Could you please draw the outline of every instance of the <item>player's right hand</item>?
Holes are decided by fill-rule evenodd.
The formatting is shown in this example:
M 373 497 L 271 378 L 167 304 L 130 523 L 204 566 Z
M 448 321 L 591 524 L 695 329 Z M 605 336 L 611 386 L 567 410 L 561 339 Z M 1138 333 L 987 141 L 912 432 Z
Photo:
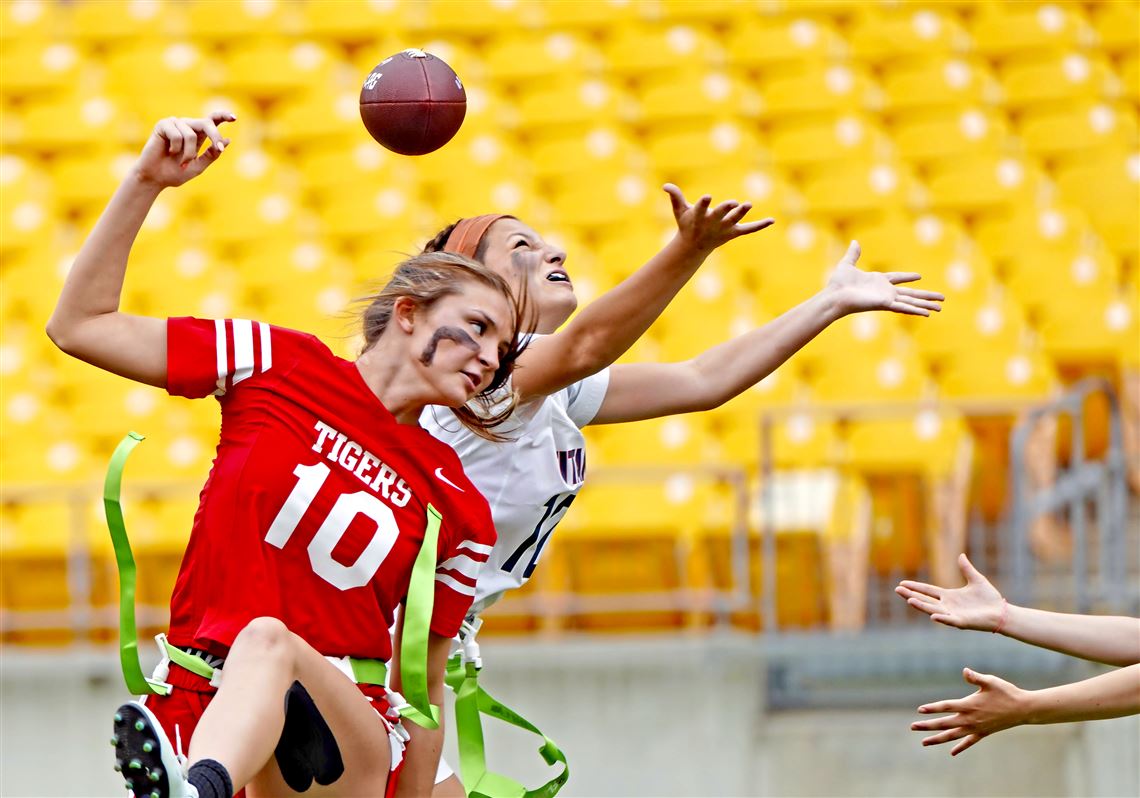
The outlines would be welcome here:
M 215 112 L 206 118 L 170 117 L 158 121 L 149 137 L 135 166 L 135 172 L 139 178 L 164 188 L 178 186 L 199 175 L 218 158 L 231 141 L 221 136 L 218 126 L 224 123 L 236 121 L 236 116 L 228 112 Z M 204 151 L 199 152 L 206 141 L 210 144 Z
M 993 632 L 1000 622 L 1003 609 L 1003 596 L 969 561 L 965 554 L 959 554 L 958 563 L 967 583 L 962 588 L 950 589 L 908 580 L 903 581 L 894 589 L 910 606 L 931 616 L 933 621 L 961 629 Z

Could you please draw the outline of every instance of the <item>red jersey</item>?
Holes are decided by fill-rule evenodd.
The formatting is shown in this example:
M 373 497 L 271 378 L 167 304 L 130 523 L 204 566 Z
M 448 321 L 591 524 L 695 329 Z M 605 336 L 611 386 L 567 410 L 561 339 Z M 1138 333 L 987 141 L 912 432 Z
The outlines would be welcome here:
M 169 641 L 224 655 L 240 630 L 256 616 L 275 616 L 322 654 L 390 660 L 394 608 L 406 598 L 413 563 L 424 539 L 429 503 L 442 517 L 439 535 L 432 632 L 455 636 L 473 599 L 479 567 L 491 550 L 496 536 L 487 503 L 466 477 L 454 451 L 417 426 L 399 424 L 363 380 L 354 363 L 337 357 L 312 335 L 249 321 L 173 318 L 168 321 L 167 391 L 185 397 L 217 396 L 222 412 L 221 434 L 212 470 L 204 487 L 172 598 Z

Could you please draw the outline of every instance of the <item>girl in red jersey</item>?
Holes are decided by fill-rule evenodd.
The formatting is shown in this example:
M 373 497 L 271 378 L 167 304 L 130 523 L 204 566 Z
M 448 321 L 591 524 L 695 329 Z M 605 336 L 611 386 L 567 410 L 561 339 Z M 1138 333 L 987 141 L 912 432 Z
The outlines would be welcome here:
M 236 118 L 222 113 L 203 119 L 162 119 L 85 243 L 67 279 L 46 332 L 61 350 L 104 370 L 187 397 L 216 396 L 223 414 L 219 444 L 172 597 L 170 630 L 165 640 L 167 694 L 124 705 L 116 716 L 116 752 L 128 787 L 139 796 L 228 796 L 245 786 L 251 796 L 290 794 L 318 781 L 317 795 L 382 795 L 391 790 L 405 741 L 435 754 L 402 775 L 401 794 L 429 794 L 443 729 L 401 728 L 384 684 L 384 665 L 393 655 L 389 634 L 395 608 L 408 595 L 412 566 L 425 539 L 438 536 L 428 648 L 428 695 L 438 705 L 448 647 L 472 601 L 476 575 L 496 539 L 487 504 L 465 475 L 455 453 L 417 425 L 428 403 L 458 408 L 504 384 L 515 360 L 521 312 L 505 280 L 471 260 L 451 254 L 420 255 L 403 263 L 364 313 L 365 351 L 353 362 L 336 357 L 314 336 L 247 320 L 157 319 L 122 313 L 119 306 L 129 249 L 159 192 L 194 179 L 220 157 L 229 143 L 217 127 Z M 465 412 L 464 420 L 482 435 L 494 424 Z

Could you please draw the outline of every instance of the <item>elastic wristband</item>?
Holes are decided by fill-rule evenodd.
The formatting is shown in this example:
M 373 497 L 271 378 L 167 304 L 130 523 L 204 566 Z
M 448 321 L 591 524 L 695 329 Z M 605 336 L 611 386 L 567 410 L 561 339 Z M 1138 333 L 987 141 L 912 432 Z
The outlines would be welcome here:
M 997 625 L 993 631 L 994 634 L 999 634 L 1006 621 L 1008 613 L 1008 601 L 1003 597 L 1003 606 L 1000 619 Z

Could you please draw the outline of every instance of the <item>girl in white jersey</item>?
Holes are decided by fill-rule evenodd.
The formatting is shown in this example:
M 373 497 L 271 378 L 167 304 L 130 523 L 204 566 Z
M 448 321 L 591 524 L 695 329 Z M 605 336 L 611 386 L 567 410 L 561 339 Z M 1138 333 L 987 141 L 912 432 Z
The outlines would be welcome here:
M 766 227 L 772 220 L 736 225 L 750 206 L 725 203 L 711 210 L 707 195 L 691 206 L 676 186 L 666 185 L 679 231 L 673 240 L 638 272 L 585 308 L 557 334 L 578 304 L 565 265 L 566 255 L 516 218 L 494 215 L 462 219 L 427 243 L 425 251 L 447 250 L 470 256 L 522 286 L 537 313 L 536 338 L 521 358 L 512 380 L 521 400 L 512 420 L 498 429 L 512 440 L 496 444 L 466 433 L 447 409 L 427 408 L 420 424 L 456 449 L 468 475 L 490 503 L 499 539 L 478 577 L 472 610 L 477 613 L 529 578 L 552 531 L 580 490 L 584 477 L 584 438 L 580 429 L 586 425 L 632 421 L 716 408 L 764 378 L 833 322 L 850 313 L 877 310 L 924 316 L 940 309 L 941 294 L 901 286 L 919 279 L 919 274 L 864 272 L 855 267 L 861 251 L 854 241 L 822 291 L 766 325 L 713 348 L 686 362 L 611 365 L 648 327 L 711 251 L 733 238 Z M 463 796 L 463 786 L 442 761 L 434 796 Z

